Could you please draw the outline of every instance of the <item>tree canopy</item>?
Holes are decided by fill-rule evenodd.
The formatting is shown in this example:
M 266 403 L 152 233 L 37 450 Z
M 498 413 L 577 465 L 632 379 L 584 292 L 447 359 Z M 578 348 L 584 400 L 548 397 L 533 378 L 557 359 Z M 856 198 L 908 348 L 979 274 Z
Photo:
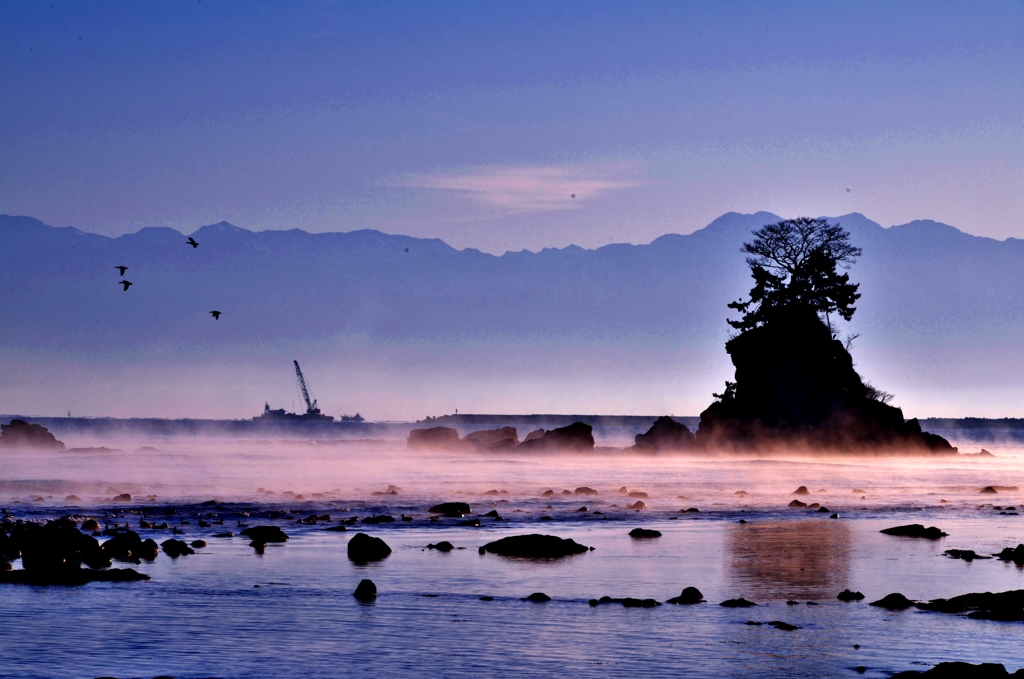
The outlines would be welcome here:
M 821 316 L 836 313 L 849 322 L 856 309 L 853 305 L 859 297 L 858 284 L 849 283 L 849 273 L 839 273 L 838 268 L 849 269 L 863 251 L 849 243 L 849 233 L 836 224 L 829 224 L 826 220 L 802 217 L 764 226 L 753 233 L 756 239 L 744 245 L 741 251 L 751 256 L 746 259 L 755 282 L 748 300 L 732 302 L 727 306 L 744 314 L 739 321 L 729 320 L 731 326 L 743 332 L 771 322 L 782 310 L 807 309 Z

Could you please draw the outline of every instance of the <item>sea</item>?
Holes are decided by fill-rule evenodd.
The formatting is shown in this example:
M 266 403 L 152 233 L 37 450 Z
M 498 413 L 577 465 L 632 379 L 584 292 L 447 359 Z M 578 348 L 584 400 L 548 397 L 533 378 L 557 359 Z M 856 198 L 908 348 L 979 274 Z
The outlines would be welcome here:
M 0 677 L 332 678 L 337 677 L 883 677 L 948 661 L 1003 663 L 1011 672 L 1024 666 L 1024 625 L 918 610 L 890 611 L 868 604 L 896 591 L 919 602 L 973 592 L 1024 589 L 1024 567 L 996 559 L 955 560 L 945 550 L 969 549 L 984 557 L 1024 542 L 1024 444 L 1013 436 L 944 432 L 962 452 L 991 452 L 991 456 L 840 458 L 803 451 L 792 456 L 639 454 L 627 450 L 632 429 L 596 428 L 597 450 L 564 454 L 407 449 L 404 429 L 378 429 L 374 438 L 260 440 L 186 436 L 150 440 L 123 436 L 66 441 L 73 452 L 0 452 L 0 505 L 14 520 L 97 519 L 102 526 L 128 525 L 144 538 L 204 540 L 192 555 L 124 565 L 150 576 L 149 581 L 87 584 L 79 587 L 0 585 Z M 551 561 L 480 554 L 479 547 L 508 535 L 551 534 L 594 549 Z M 394 550 L 383 561 L 358 565 L 347 558 L 347 543 L 357 531 L 381 538 Z M 277 525 L 290 537 L 256 551 L 239 531 L 257 525 Z M 937 541 L 888 536 L 880 529 L 914 523 L 938 527 L 949 535 Z M 644 609 L 589 602 L 602 596 L 654 599 L 663 605 Z M 472 515 L 440 518 L 428 509 L 439 502 L 467 502 Z M 699 588 L 705 604 L 668 605 L 686 586 Z M 373 580 L 379 596 L 369 603 L 352 595 L 363 579 Z M 662 537 L 636 540 L 628 534 L 636 527 L 658 530 Z M 724 608 L 720 602 L 741 597 L 758 604 L 748 608 Z M 841 602 L 836 595 L 846 589 L 864 593 L 863 601 Z M 443 540 L 455 547 L 446 553 L 427 547 Z M 538 591 L 551 598 L 542 604 L 525 598 Z M 346 532 L 324 530 L 347 520 Z M 169 527 L 142 528 L 141 521 Z

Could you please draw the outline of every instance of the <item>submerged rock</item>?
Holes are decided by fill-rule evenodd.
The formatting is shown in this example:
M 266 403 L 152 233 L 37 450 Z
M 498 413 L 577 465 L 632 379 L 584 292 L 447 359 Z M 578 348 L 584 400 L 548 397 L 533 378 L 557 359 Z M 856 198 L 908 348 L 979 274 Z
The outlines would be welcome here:
M 609 596 L 603 596 L 599 599 L 593 599 L 589 600 L 589 605 L 593 607 L 598 605 L 614 603 L 620 604 L 627 608 L 653 608 L 662 604 L 654 599 L 618 598 L 613 598 Z
M 649 430 L 645 433 L 636 435 L 634 439 L 636 450 L 652 452 L 661 451 L 684 450 L 692 447 L 695 440 L 694 434 L 684 425 L 667 416 L 663 416 L 658 418 Z
M 949 535 L 934 526 L 926 528 L 920 524 L 911 524 L 884 529 L 879 532 L 889 535 L 905 537 L 931 539 L 938 539 Z
M 629 536 L 636 539 L 657 538 L 661 537 L 662 533 L 656 530 L 640 528 L 638 527 L 630 531 Z
M 362 602 L 367 602 L 375 600 L 377 596 L 377 589 L 374 583 L 368 579 L 363 579 L 358 584 L 353 594 L 355 598 Z
M 364 533 L 356 533 L 349 541 L 347 547 L 347 554 L 349 559 L 357 563 L 365 563 L 383 560 L 392 553 L 391 549 L 382 539 L 371 536 Z
M 965 550 L 951 549 L 944 552 L 949 558 L 958 559 L 970 562 L 976 559 L 991 559 L 992 557 L 988 556 L 978 555 L 972 550 Z
M 771 621 L 767 624 L 777 629 L 784 631 L 793 631 L 802 628 L 799 626 L 794 625 L 781 621 Z
M 870 603 L 869 605 L 883 608 L 889 610 L 904 610 L 913 607 L 916 603 L 899 593 L 892 593 L 879 600 Z
M 538 534 L 510 536 L 486 544 L 478 549 L 481 554 L 487 552 L 503 556 L 548 559 L 558 558 L 587 552 L 589 548 L 570 539 L 564 539 L 554 536 Z
M 704 602 L 704 598 L 700 590 L 694 587 L 685 587 L 679 596 L 668 600 L 667 603 L 672 604 L 687 605 L 696 604 Z
M 755 603 L 747 600 L 741 597 L 741 598 L 727 600 L 720 603 L 719 605 L 723 607 L 734 608 L 752 607 L 758 605 Z

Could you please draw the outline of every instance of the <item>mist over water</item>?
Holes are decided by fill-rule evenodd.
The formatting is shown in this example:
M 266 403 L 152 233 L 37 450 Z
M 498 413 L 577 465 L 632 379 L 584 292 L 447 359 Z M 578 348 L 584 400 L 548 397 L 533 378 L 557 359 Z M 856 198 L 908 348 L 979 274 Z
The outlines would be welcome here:
M 1002 662 L 1011 670 L 1024 665 L 1024 626 L 914 610 L 893 613 L 866 604 L 897 590 L 914 600 L 1024 588 L 1024 569 L 995 559 L 966 562 L 944 556 L 945 549 L 972 549 L 983 556 L 1024 542 L 1020 490 L 981 495 L 984 486 L 1024 487 L 1024 457 L 1011 439 L 993 447 L 995 458 L 802 458 L 739 456 L 636 455 L 610 449 L 629 441 L 629 430 L 595 430 L 600 449 L 587 455 L 408 451 L 402 429 L 369 440 L 234 440 L 214 437 L 65 439 L 69 446 L 94 450 L 52 453 L 0 452 L 0 503 L 15 519 L 38 520 L 66 515 L 131 526 L 145 538 L 205 539 L 209 546 L 175 560 L 165 554 L 133 567 L 153 578 L 145 583 L 92 583 L 79 588 L 7 586 L 0 590 L 6 621 L 0 633 L 2 676 L 332 677 L 338 673 L 416 676 L 534 675 L 556 671 L 582 676 L 876 676 L 946 660 Z M 555 561 L 533 561 L 478 554 L 477 548 L 500 537 L 528 532 L 571 538 L 595 550 Z M 638 609 L 586 603 L 601 596 L 669 599 L 688 586 L 699 587 L 707 604 Z M 346 544 L 356 531 L 382 537 L 394 551 L 385 561 L 359 566 L 346 557 Z M 278 525 L 291 538 L 258 554 L 239 533 L 242 525 Z M 940 526 L 950 536 L 934 541 L 890 537 L 877 531 L 909 522 Z M 440 501 L 468 502 L 481 527 L 427 513 Z M 373 604 L 361 604 L 350 595 L 364 577 L 375 581 L 380 594 Z M 834 597 L 845 588 L 864 592 L 865 602 L 843 604 Z M 658 539 L 635 540 L 627 534 L 638 525 L 663 532 Z M 728 610 L 717 603 L 741 595 L 760 606 Z M 809 489 L 804 510 L 786 507 L 801 484 Z M 782 620 L 802 628 L 791 632 L 745 623 Z M 554 598 L 544 605 L 520 600 L 537 590 Z M 444 539 L 456 546 L 446 554 L 425 548 Z M 169 523 L 168 530 L 139 528 L 143 519 Z M 395 523 L 362 524 L 362 517 L 393 516 Z M 356 516 L 346 533 L 322 530 Z M 964 451 L 978 450 L 974 440 L 953 440 Z M 331 517 L 314 524 L 296 523 L 311 515 Z M 121 493 L 132 494 L 131 503 L 112 500 Z M 584 485 L 598 495 L 575 494 Z M 494 509 L 504 521 L 483 517 Z

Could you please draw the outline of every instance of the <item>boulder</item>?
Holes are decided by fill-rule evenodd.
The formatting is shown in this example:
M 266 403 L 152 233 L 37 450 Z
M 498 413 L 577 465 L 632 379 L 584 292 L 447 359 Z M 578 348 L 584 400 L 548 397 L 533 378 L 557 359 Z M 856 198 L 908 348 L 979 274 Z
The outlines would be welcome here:
M 584 486 L 582 487 L 578 487 L 573 491 L 575 495 L 580 495 L 595 496 L 599 494 L 597 490 L 589 487 Z
M 647 509 L 647 504 L 639 500 L 633 504 L 627 505 L 626 509 L 638 510 Z
M 407 447 L 411 449 L 427 449 L 450 448 L 457 446 L 459 442 L 459 438 L 458 433 L 455 429 L 447 427 L 435 427 L 424 429 L 415 429 L 410 431 L 407 442 Z
M 288 540 L 288 537 L 281 528 L 274 526 L 255 526 L 243 529 L 240 534 L 248 537 L 255 543 L 259 544 L 276 543 L 282 543 Z
M 461 441 L 465 444 L 478 449 L 499 448 L 515 447 L 519 443 L 516 428 L 508 426 L 497 429 L 480 431 L 473 432 L 465 436 Z
M 998 559 L 1005 561 L 1012 561 L 1019 565 L 1024 563 L 1024 544 L 1018 544 L 1017 548 L 1012 548 L 1008 547 L 1003 549 L 999 554 L 995 555 Z
M 193 540 L 190 544 L 191 547 L 197 549 L 204 548 L 208 545 L 204 540 L 199 539 Z
M 904 610 L 913 607 L 915 603 L 899 593 L 892 593 L 879 600 L 870 603 L 869 605 L 884 608 L 888 610 Z
M 632 491 L 627 494 L 627 497 L 637 499 L 649 499 L 649 494 L 645 492 L 641 491 Z
M 587 552 L 589 548 L 570 539 L 564 539 L 554 536 L 537 534 L 506 537 L 486 544 L 478 549 L 481 554 L 487 552 L 503 556 L 543 559 L 553 559 Z
M 838 600 L 846 602 L 863 600 L 865 597 L 860 591 L 852 591 L 848 589 L 845 589 L 836 596 Z
M 704 602 L 704 598 L 700 590 L 694 587 L 686 587 L 678 597 L 671 598 L 666 602 L 671 604 L 686 605 L 696 604 Z
M 805 486 L 802 485 L 796 489 L 792 494 L 795 495 L 808 495 L 810 490 Z
M 662 536 L 662 533 L 656 530 L 640 528 L 639 527 L 629 531 L 629 536 L 632 538 L 637 539 L 658 538 Z
M 447 541 L 442 541 L 435 544 L 432 543 L 427 545 L 427 548 L 443 552 L 448 552 L 454 549 L 453 545 Z
M 143 548 L 143 541 L 137 532 L 130 530 L 125 530 L 116 533 L 102 545 L 103 552 L 110 559 L 127 562 L 138 563 L 144 551 L 148 556 L 152 547 Z
M 538 603 L 542 603 L 550 601 L 551 597 L 541 592 L 535 592 L 524 598 L 523 600 Z
M 392 553 L 391 549 L 382 539 L 371 536 L 364 533 L 356 533 L 348 542 L 347 550 L 348 558 L 354 562 L 359 563 L 365 563 L 383 560 Z
M 181 540 L 173 539 L 169 539 L 161 543 L 161 548 L 166 554 L 172 558 L 177 558 L 181 556 L 195 554 L 194 550 L 188 546 L 188 544 Z
M 904 537 L 931 539 L 939 539 L 948 535 L 948 534 L 933 526 L 926 528 L 920 524 L 910 524 L 884 529 L 879 532 L 889 535 Z
M 454 518 L 460 518 L 465 515 L 472 514 L 471 508 L 467 503 L 459 502 L 445 502 L 430 507 L 428 511 L 433 514 L 440 514 L 447 517 Z
M 364 579 L 359 582 L 354 592 L 353 596 L 360 601 L 365 603 L 375 600 L 377 596 L 377 589 L 374 583 L 368 579 Z
M 658 418 L 649 430 L 645 433 L 636 435 L 634 439 L 636 450 L 652 452 L 663 451 L 684 450 L 692 447 L 695 440 L 694 434 L 684 425 L 667 416 L 663 416 Z
M 519 447 L 530 450 L 561 450 L 576 451 L 593 450 L 595 443 L 591 426 L 581 422 L 576 422 L 568 426 L 548 431 L 538 438 L 532 439 L 528 437 Z
M 807 507 L 807 503 L 801 502 L 800 500 L 794 499 L 787 506 L 791 508 L 803 508 Z
M 85 532 L 95 532 L 100 530 L 100 526 L 98 522 L 94 519 L 86 519 L 81 526 L 81 530 Z
M 755 603 L 747 600 L 741 597 L 741 598 L 732 599 L 721 602 L 719 605 L 723 607 L 734 608 L 739 608 L 752 607 L 758 605 Z
M 981 490 L 979 494 L 997 494 L 998 492 L 995 487 L 991 486 L 987 486 Z
M 9 424 L 0 425 L 0 447 L 9 449 L 18 448 L 42 450 L 64 450 L 66 446 L 44 427 L 37 424 L 31 424 L 21 419 L 12 419 Z

